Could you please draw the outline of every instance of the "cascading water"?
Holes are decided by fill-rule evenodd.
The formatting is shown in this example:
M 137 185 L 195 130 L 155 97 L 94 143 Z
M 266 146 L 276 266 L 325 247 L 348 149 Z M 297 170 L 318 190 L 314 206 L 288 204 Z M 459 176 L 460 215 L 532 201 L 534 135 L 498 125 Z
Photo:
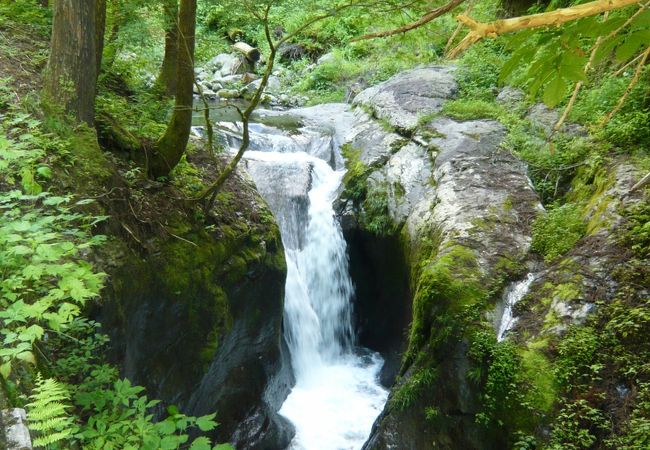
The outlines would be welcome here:
M 503 340 L 508 332 L 512 329 L 517 319 L 513 315 L 513 308 L 527 293 L 532 283 L 536 279 L 535 274 L 529 272 L 526 277 L 526 278 L 509 286 L 505 293 L 503 313 L 498 324 L 497 339 L 499 342 Z
M 285 309 L 285 331 L 297 383 L 279 412 L 296 426 L 296 436 L 289 448 L 293 450 L 345 450 L 360 449 L 369 435 L 373 423 L 386 401 L 387 392 L 377 381 L 383 362 L 379 355 L 356 347 L 351 321 L 351 299 L 353 295 L 353 285 L 349 275 L 345 241 L 332 207 L 345 170 L 332 168 L 329 164 L 340 159 L 330 140 L 314 130 L 302 130 L 298 137 L 265 132 L 258 140 L 253 132 L 253 151 L 248 151 L 246 157 L 249 170 L 280 224 L 287 262 Z

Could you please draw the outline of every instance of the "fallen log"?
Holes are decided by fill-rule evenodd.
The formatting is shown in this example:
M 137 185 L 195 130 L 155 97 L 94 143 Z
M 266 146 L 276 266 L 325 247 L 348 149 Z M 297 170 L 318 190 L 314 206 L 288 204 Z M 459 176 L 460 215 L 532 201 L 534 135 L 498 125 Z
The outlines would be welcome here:
M 238 42 L 233 45 L 233 48 L 244 55 L 248 61 L 254 63 L 260 60 L 261 55 L 259 50 L 243 42 Z

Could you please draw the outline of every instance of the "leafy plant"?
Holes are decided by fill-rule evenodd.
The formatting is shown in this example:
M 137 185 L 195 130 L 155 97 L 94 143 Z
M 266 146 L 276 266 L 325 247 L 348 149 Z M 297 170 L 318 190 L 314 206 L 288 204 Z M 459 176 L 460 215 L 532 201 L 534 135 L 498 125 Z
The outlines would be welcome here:
M 63 444 L 71 440 L 77 428 L 73 421 L 69 411 L 72 407 L 69 403 L 70 396 L 66 388 L 52 378 L 44 379 L 38 374 L 35 386 L 30 396 L 31 402 L 27 406 L 30 431 L 36 432 L 36 436 L 33 442 L 34 448 L 67 448 Z

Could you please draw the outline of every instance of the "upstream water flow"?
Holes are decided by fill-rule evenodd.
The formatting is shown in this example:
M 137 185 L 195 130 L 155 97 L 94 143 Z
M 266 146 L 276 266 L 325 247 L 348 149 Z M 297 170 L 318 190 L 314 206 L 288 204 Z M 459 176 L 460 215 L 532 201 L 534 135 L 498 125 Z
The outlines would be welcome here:
M 247 152 L 246 158 L 248 169 L 280 224 L 287 262 L 285 305 L 285 331 L 297 383 L 279 412 L 296 426 L 296 435 L 289 448 L 293 450 L 347 450 L 360 449 L 368 437 L 373 423 L 386 402 L 387 392 L 379 383 L 378 377 L 383 361 L 379 355 L 356 346 L 352 324 L 351 300 L 353 295 L 353 285 L 349 275 L 346 244 L 332 206 L 344 174 L 344 169 L 334 167 L 340 156 L 332 140 L 315 130 L 302 129 L 298 135 L 271 133 L 259 126 L 252 134 L 252 150 Z

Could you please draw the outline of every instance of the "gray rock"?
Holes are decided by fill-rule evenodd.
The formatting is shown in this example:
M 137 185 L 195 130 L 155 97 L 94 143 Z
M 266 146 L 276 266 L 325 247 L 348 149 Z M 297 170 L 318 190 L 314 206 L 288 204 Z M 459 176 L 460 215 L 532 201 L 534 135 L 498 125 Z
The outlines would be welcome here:
M 358 109 L 355 113 L 354 120 L 346 135 L 346 141 L 353 149 L 360 152 L 359 158 L 362 163 L 369 166 L 375 166 L 383 164 L 389 159 L 391 155 L 397 151 L 408 142 L 405 138 L 396 133 L 385 130 L 378 122 L 374 120 L 366 113 Z
M 232 99 L 240 97 L 241 95 L 240 91 L 235 89 L 221 89 L 216 93 L 219 98 L 226 99 Z
M 281 84 L 279 78 L 275 76 L 270 76 L 267 82 L 267 85 L 264 92 L 273 93 L 278 93 L 281 89 Z M 260 85 L 262 80 L 258 79 L 246 85 L 245 89 L 248 94 L 252 95 L 258 89 Z
M 24 409 L 18 408 L 14 408 L 0 411 L 0 444 L 3 442 L 2 439 L 6 439 L 6 450 L 32 450 L 32 444 L 30 434 L 27 425 L 26 413 Z
M 514 106 L 521 102 L 525 100 L 525 93 L 521 89 L 510 86 L 505 86 L 499 93 L 497 96 L 496 101 L 505 105 L 506 106 Z
M 550 136 L 553 128 L 559 119 L 560 115 L 557 110 L 551 109 L 542 103 L 538 103 L 530 107 L 526 117 L 534 127 L 541 128 L 547 136 Z
M 207 88 L 203 90 L 203 94 L 206 98 L 211 99 L 215 99 L 217 98 L 217 94 L 215 92 L 208 88 Z
M 246 168 L 254 180 L 260 193 L 266 200 L 274 213 L 275 217 L 280 218 L 280 228 L 287 230 L 295 230 L 291 233 L 284 233 L 284 236 L 296 236 L 296 242 L 284 242 L 285 248 L 294 249 L 302 248 L 304 241 L 304 231 L 308 220 L 309 190 L 311 186 L 313 165 L 305 161 L 287 161 L 281 164 L 277 161 L 270 162 L 248 158 L 246 162 Z
M 454 79 L 454 66 L 432 66 L 405 71 L 384 82 L 363 91 L 355 97 L 353 104 L 362 106 L 371 110 L 375 117 L 385 120 L 393 127 L 408 133 L 412 132 L 417 126 L 421 116 L 439 111 L 444 101 L 453 97 L 457 91 L 457 85 Z
M 373 173 L 368 179 L 369 189 L 379 189 L 388 193 L 388 210 L 392 220 L 397 223 L 404 223 L 409 216 L 420 202 L 424 201 L 428 203 L 428 194 L 435 192 L 432 183 L 432 164 L 427 150 L 411 142 L 402 148 L 389 159 L 382 169 Z
M 242 63 L 240 56 L 236 54 L 229 54 L 223 53 L 216 56 L 209 61 L 207 65 L 214 73 L 221 77 L 243 73 L 246 71 L 246 65 Z
M 214 81 L 219 83 L 223 85 L 223 86 L 232 85 L 241 85 L 242 76 L 238 74 L 234 74 L 232 75 L 228 75 L 219 77 L 214 79 Z
M 325 54 L 318 58 L 317 63 L 317 65 L 321 65 L 334 62 L 336 59 L 335 55 L 331 52 Z

